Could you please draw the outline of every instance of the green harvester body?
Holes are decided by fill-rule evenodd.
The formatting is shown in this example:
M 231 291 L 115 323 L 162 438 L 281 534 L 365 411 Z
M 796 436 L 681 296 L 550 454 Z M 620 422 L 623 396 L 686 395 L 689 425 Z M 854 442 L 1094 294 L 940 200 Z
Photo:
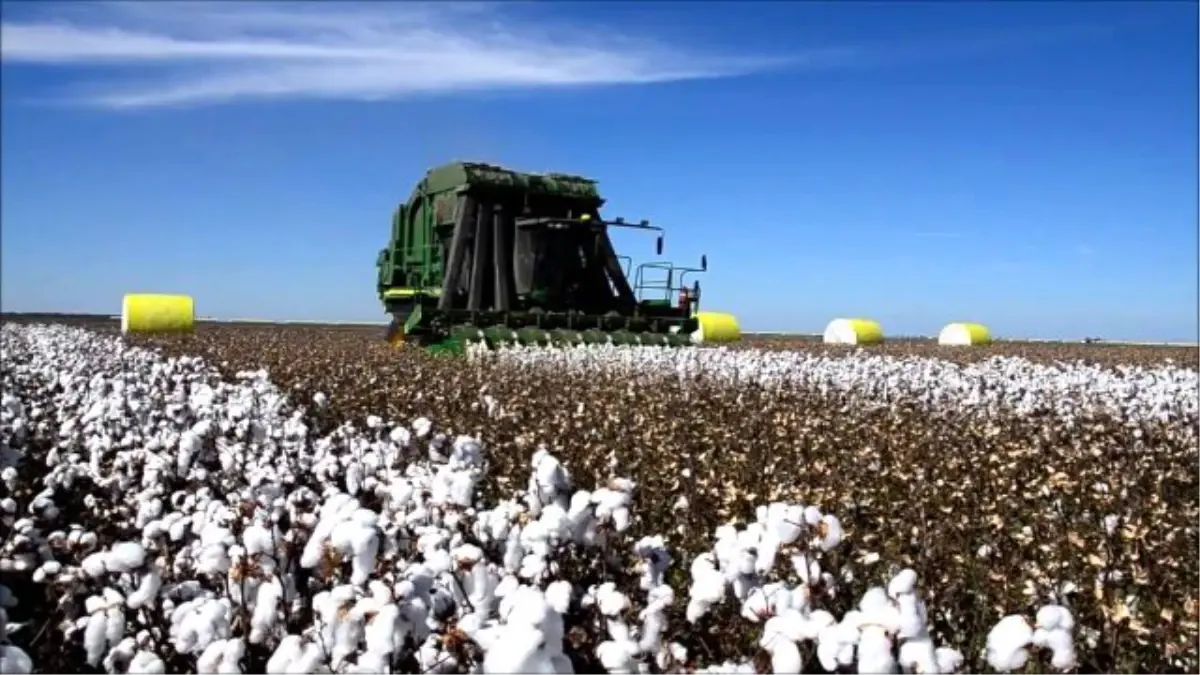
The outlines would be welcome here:
M 468 343 L 547 345 L 612 343 L 682 346 L 691 344 L 700 291 L 698 281 L 684 286 L 684 276 L 708 269 L 704 255 L 698 268 L 680 267 L 663 261 L 639 264 L 633 285 L 628 278 L 632 261 L 616 254 L 607 232 L 611 226 L 658 231 L 657 252 L 662 255 L 662 229 L 643 222 L 604 221 L 598 211 L 604 203 L 593 180 L 574 175 L 525 173 L 482 163 L 454 162 L 430 169 L 393 215 L 390 239 L 377 258 L 379 298 L 392 318 L 388 340 L 456 350 Z

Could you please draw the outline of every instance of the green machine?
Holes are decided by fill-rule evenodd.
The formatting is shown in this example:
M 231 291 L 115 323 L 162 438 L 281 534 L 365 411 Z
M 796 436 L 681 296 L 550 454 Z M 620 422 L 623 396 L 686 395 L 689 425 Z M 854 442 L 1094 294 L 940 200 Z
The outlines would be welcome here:
M 379 253 L 377 291 L 386 311 L 393 317 L 387 333 L 389 342 L 458 348 L 468 342 L 539 345 L 608 343 L 676 346 L 691 345 L 705 318 L 696 314 L 701 288 L 695 279 L 688 287 L 686 276 L 707 270 L 705 255 L 697 267 L 681 267 L 663 261 L 640 264 L 630 282 L 631 259 L 616 254 L 608 233 L 611 226 L 657 231 L 656 251 L 662 255 L 663 231 L 645 221 L 604 220 L 598 212 L 604 203 L 593 180 L 574 175 L 526 173 L 481 163 L 455 162 L 430 169 L 393 215 L 390 240 Z

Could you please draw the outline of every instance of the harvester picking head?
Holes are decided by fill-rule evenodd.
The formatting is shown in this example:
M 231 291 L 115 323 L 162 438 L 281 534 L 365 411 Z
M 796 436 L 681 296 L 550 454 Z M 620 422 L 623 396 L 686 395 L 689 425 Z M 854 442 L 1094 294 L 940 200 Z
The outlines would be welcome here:
M 630 260 L 617 254 L 607 233 L 612 226 L 660 232 L 655 243 L 661 256 L 663 244 L 662 230 L 644 221 L 604 220 L 598 211 L 604 203 L 593 180 L 574 175 L 525 173 L 481 163 L 455 162 L 431 169 L 394 213 L 389 243 L 379 254 L 377 291 L 386 311 L 393 316 L 387 339 L 394 344 L 416 344 L 440 351 L 461 351 L 467 343 L 543 345 L 598 344 L 691 345 L 703 332 L 697 313 L 700 291 L 699 281 L 686 285 L 686 276 L 707 270 L 705 255 L 698 267 L 681 267 L 665 262 L 642 263 L 630 284 Z

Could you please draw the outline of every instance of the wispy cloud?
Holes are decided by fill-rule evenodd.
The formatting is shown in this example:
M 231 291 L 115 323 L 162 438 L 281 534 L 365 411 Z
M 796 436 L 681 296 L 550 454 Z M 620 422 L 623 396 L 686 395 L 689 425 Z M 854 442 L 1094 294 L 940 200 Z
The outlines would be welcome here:
M 134 3 L 45 3 L 56 15 L 48 19 L 4 20 L 0 34 L 0 53 L 4 62 L 87 68 L 80 86 L 63 94 L 68 102 L 114 109 L 221 103 L 247 99 L 292 98 L 383 100 L 414 95 L 484 89 L 636 84 L 735 76 L 787 64 L 817 66 L 853 57 L 853 49 L 826 49 L 780 57 L 715 56 L 648 39 L 639 39 L 584 27 L 520 23 L 516 3 L 494 7 L 480 3 L 352 3 L 138 2 Z M 133 78 L 119 79 L 113 72 L 133 73 Z

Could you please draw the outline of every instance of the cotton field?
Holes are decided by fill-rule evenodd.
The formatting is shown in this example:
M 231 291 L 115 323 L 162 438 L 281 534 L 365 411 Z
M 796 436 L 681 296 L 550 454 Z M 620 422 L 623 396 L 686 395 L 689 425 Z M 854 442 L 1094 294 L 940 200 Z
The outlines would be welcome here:
M 1200 546 L 1197 466 L 1198 380 L 1194 351 L 1063 359 L 991 349 L 976 356 L 772 345 L 688 350 L 604 347 L 558 351 L 514 349 L 455 358 L 389 349 L 374 333 L 316 328 L 204 326 L 193 336 L 121 337 L 110 326 L 2 325 L 0 469 L 0 672 L 218 673 L 909 672 L 1196 672 L 1200 667 Z

